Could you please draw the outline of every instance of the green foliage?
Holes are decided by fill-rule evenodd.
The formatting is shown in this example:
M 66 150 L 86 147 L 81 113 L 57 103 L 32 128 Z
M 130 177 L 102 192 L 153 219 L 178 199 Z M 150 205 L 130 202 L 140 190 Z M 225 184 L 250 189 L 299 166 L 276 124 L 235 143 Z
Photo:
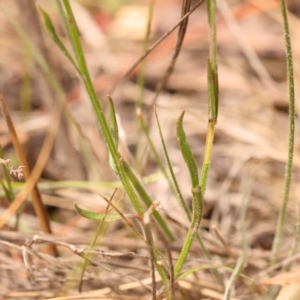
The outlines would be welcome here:
M 98 221 L 111 222 L 119 220 L 123 219 L 122 218 L 119 214 L 102 214 L 85 210 L 74 204 L 75 206 L 76 211 L 82 216 L 86 218 L 91 220 Z M 128 219 L 138 218 L 137 217 L 137 215 L 135 214 L 125 214 L 124 216 Z
M 109 101 L 109 121 L 110 131 L 116 148 L 118 149 L 119 137 L 119 133 L 116 115 L 113 101 L 111 97 L 109 96 L 107 96 L 107 97 Z M 117 171 L 117 169 L 113 159 L 111 153 L 109 153 L 109 161 L 112 168 L 116 173 Z
M 190 174 L 193 189 L 197 186 L 199 181 L 198 176 L 198 170 L 194 157 L 192 153 L 189 145 L 186 140 L 186 135 L 183 126 L 183 119 L 185 112 L 182 112 L 182 113 L 177 123 L 177 137 L 181 151 L 182 155 L 187 166 Z
M 72 57 L 69 52 L 60 39 L 55 30 L 55 28 L 48 14 L 39 6 L 39 9 L 42 15 L 44 20 L 44 24 L 47 31 L 55 43 L 60 49 L 68 59 L 70 62 L 80 75 L 81 75 L 81 73 L 77 66 L 75 61 Z

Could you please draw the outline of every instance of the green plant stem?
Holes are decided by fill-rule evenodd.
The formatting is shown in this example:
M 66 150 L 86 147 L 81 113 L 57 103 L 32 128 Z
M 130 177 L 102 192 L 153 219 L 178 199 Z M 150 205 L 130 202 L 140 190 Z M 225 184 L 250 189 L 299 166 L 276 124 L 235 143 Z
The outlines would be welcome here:
M 173 182 L 177 197 L 188 218 L 189 221 L 191 221 L 191 214 L 184 200 L 180 189 L 173 169 L 167 149 L 164 139 L 160 123 L 156 109 L 155 110 L 156 118 L 162 145 L 165 157 Z M 206 248 L 201 238 L 199 230 L 196 234 L 196 238 L 199 243 L 199 244 L 204 255 L 208 260 L 211 260 L 211 256 L 209 252 Z M 217 269 L 213 269 L 212 272 L 222 288 L 224 288 L 224 283 L 222 278 Z
M 210 71 L 208 73 L 209 81 L 208 79 L 209 106 L 209 119 L 213 119 L 216 124 L 218 115 L 218 96 L 219 92 L 218 79 L 217 53 L 216 34 L 216 0 L 207 0 L 206 2 L 207 6 L 207 10 L 209 27 L 209 36 L 210 40 L 209 53 L 208 67 Z
M 80 41 L 75 19 L 70 5 L 69 0 L 63 0 L 63 1 L 68 19 L 68 23 L 70 27 L 71 40 L 72 40 L 74 46 L 76 58 L 79 68 L 82 74 L 82 79 L 96 114 L 99 125 L 113 160 L 116 167 L 116 170 L 129 197 L 138 215 L 143 216 L 143 210 L 141 205 L 127 177 L 121 164 L 119 164 L 120 156 L 115 145 L 113 138 L 110 131 L 101 106 L 99 102 L 90 77 Z
M 164 153 L 165 159 L 169 169 L 173 183 L 173 184 L 168 180 L 170 186 L 179 200 L 179 202 L 181 206 L 185 212 L 190 222 L 191 220 L 191 215 L 189 210 L 185 202 L 183 197 L 174 172 L 171 162 L 166 145 L 164 139 L 160 123 L 156 109 L 155 108 L 155 112 L 157 123 L 158 128 Z M 151 149 L 151 144 L 150 147 Z
M 270 262 L 273 266 L 276 262 L 279 249 L 281 242 L 282 235 L 288 201 L 289 199 L 289 195 L 291 179 L 293 162 L 294 146 L 295 124 L 295 104 L 294 87 L 293 64 L 292 52 L 290 38 L 289 28 L 287 16 L 286 6 L 284 0 L 280 0 L 281 13 L 283 18 L 286 49 L 287 75 L 288 73 L 289 99 L 289 135 L 288 158 L 286 166 L 285 179 L 285 184 L 283 200 L 281 208 L 278 219 L 275 236 L 272 247 L 272 253 Z
M 176 131 L 177 129 L 177 137 L 182 155 L 189 171 L 191 180 L 192 188 L 192 215 L 191 222 L 186 238 L 175 267 L 174 277 L 177 278 L 181 270 L 186 259 L 192 244 L 195 235 L 200 226 L 203 214 L 203 200 L 201 186 L 197 183 L 199 182 L 197 166 L 193 155 L 189 145 L 186 139 L 186 135 L 183 126 L 183 122 L 184 112 L 183 112 L 177 122 Z
M 209 120 L 207 133 L 206 137 L 206 141 L 204 155 L 203 164 L 200 179 L 200 185 L 202 189 L 202 194 L 204 198 L 207 182 L 208 174 L 211 161 L 211 159 L 213 144 L 214 140 L 215 124 L 213 120 Z
M 192 219 L 189 230 L 186 237 L 183 247 L 181 251 L 174 270 L 174 274 L 175 280 L 179 275 L 180 273 L 184 263 L 187 257 L 193 241 L 194 237 L 197 232 L 198 228 L 200 227 L 200 223 L 203 215 L 203 201 L 201 188 L 199 185 L 192 189 L 193 198 L 192 202 L 193 206 Z

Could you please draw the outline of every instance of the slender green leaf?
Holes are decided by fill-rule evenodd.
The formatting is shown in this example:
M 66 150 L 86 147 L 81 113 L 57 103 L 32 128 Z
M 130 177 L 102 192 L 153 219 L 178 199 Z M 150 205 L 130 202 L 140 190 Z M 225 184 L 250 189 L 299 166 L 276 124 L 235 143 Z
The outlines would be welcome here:
M 55 28 L 48 14 L 39 6 L 39 9 L 43 17 L 44 21 L 45 27 L 47 31 L 53 40 L 60 49 L 64 54 L 70 62 L 80 75 L 81 75 L 81 72 L 78 67 L 75 61 L 60 39 L 56 32 Z
M 76 211 L 82 216 L 88 219 L 96 221 L 100 221 L 104 220 L 104 222 L 111 222 L 119 220 L 123 219 L 122 218 L 119 214 L 102 214 L 86 210 L 85 210 L 74 204 L 75 206 Z M 138 218 L 139 217 L 135 214 L 124 214 L 124 216 L 128 219 Z
M 119 138 L 119 133 L 116 115 L 113 101 L 111 97 L 109 96 L 107 96 L 107 97 L 109 101 L 109 125 L 111 134 L 116 148 L 118 148 Z M 117 169 L 111 154 L 109 151 L 109 162 L 113 170 L 117 173 Z
M 209 57 L 208 63 L 209 67 L 208 76 L 208 90 L 209 98 L 208 96 L 209 104 L 209 118 L 215 123 L 217 122 L 218 112 L 218 97 L 219 91 L 218 76 L 217 57 L 216 34 L 216 0 L 206 0 L 207 8 L 210 38 Z
M 186 135 L 183 128 L 183 119 L 185 112 L 186 111 L 183 111 L 177 123 L 177 136 L 182 155 L 187 166 L 190 174 L 193 189 L 194 188 L 198 185 L 198 171 L 197 166 L 195 162 L 195 160 L 189 145 L 186 140 Z
M 286 47 L 286 60 L 288 77 L 289 95 L 289 132 L 288 155 L 285 176 L 285 181 L 284 194 L 282 204 L 278 218 L 275 236 L 273 242 L 271 260 L 270 262 L 273 266 L 276 262 L 279 249 L 281 242 L 288 201 L 289 199 L 290 188 L 292 173 L 294 150 L 295 128 L 295 103 L 294 80 L 293 61 L 289 27 L 287 13 L 286 5 L 284 0 L 280 0 L 281 13 L 283 18 L 284 30 L 285 41 Z
M 192 188 L 192 203 L 193 209 L 192 218 L 188 233 L 187 233 L 184 244 L 181 251 L 175 267 L 175 278 L 178 276 L 185 262 L 189 252 L 196 233 L 200 227 L 201 219 L 202 221 L 203 211 L 203 200 L 201 188 L 198 184 L 197 186 Z
M 183 197 L 179 186 L 173 169 L 166 146 L 161 128 L 160 123 L 156 109 L 155 108 L 155 112 L 157 123 L 158 128 L 163 149 L 165 157 L 173 183 L 172 187 L 175 187 L 175 192 L 177 197 L 189 220 L 191 220 L 191 215 L 189 210 L 185 202 Z
M 181 206 L 182 206 L 190 222 L 191 220 L 191 214 L 184 200 L 180 189 L 171 163 L 167 149 L 162 132 L 160 123 L 156 109 L 155 110 L 156 118 L 160 136 L 162 145 L 163 147 L 165 158 L 171 175 L 176 191 L 177 197 L 179 198 Z M 199 231 L 196 235 L 196 237 L 198 241 L 203 253 L 208 260 L 211 260 L 211 257 L 202 240 L 201 239 Z M 217 270 L 212 270 L 213 273 L 217 280 L 220 284 L 222 286 L 224 286 L 221 275 L 219 274 Z M 203 193 L 203 189 L 201 184 L 200 185 Z
M 116 147 L 118 147 L 119 139 L 119 133 L 117 121 L 114 105 L 112 98 L 109 96 L 107 96 L 107 97 L 109 101 L 109 121 L 111 134 L 114 141 Z

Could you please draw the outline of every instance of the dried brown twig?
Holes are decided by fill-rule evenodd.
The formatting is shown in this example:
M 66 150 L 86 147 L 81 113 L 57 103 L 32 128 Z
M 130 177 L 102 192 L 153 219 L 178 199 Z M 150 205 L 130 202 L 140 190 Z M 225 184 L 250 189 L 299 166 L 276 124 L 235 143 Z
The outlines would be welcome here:
M 0 106 L 6 121 L 12 140 L 13 145 L 22 166 L 15 170 L 10 168 L 10 172 L 23 179 L 22 167 L 24 167 L 24 174 L 27 181 L 31 175 L 31 172 L 26 158 L 17 135 L 15 128 L 3 95 L 0 92 Z M 35 182 L 31 190 L 32 200 L 35 212 L 40 222 L 41 229 L 47 233 L 51 233 L 50 222 L 44 205 L 42 201 L 40 193 Z M 56 250 L 53 246 L 49 246 L 49 251 L 54 255 L 58 254 Z M 8 166 L 9 160 L 4 160 L 4 164 Z

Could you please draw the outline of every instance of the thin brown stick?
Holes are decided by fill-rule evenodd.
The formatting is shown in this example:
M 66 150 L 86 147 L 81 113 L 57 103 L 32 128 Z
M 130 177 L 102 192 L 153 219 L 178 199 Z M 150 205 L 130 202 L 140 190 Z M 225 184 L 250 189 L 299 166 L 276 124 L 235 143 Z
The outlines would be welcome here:
M 53 120 L 52 125 L 49 130 L 46 136 L 42 149 L 35 165 L 31 173 L 27 174 L 27 176 L 25 172 L 26 181 L 26 185 L 24 189 L 18 194 L 14 200 L 1 216 L 0 219 L 0 229 L 4 226 L 9 219 L 21 206 L 25 201 L 27 197 L 31 192 L 34 188 L 48 160 L 49 156 L 51 152 L 54 141 L 59 125 L 61 116 L 64 108 L 65 101 L 59 101 L 59 107 L 55 107 L 51 119 Z M 43 213 L 43 207 L 39 212 L 43 216 L 38 216 L 40 221 L 43 225 L 43 231 L 51 233 L 49 224 L 47 224 L 45 220 L 48 220 L 47 215 L 44 219 L 45 210 Z M 4 100 L 2 94 L 0 93 L 1 107 Z M 24 169 L 24 171 L 29 172 L 29 167 Z M 21 164 L 22 162 L 21 158 L 20 160 Z M 36 204 L 41 206 L 42 204 Z M 26 166 L 25 164 L 22 165 Z
M 186 32 L 187 27 L 189 18 L 188 16 L 184 21 L 180 24 L 178 34 L 175 50 L 169 65 L 167 69 L 161 79 L 158 83 L 156 87 L 156 91 L 155 96 L 154 96 L 150 105 L 154 106 L 160 93 L 165 87 L 167 83 L 169 78 L 173 72 L 175 65 L 181 49 Z M 182 5 L 181 18 L 185 16 L 189 11 L 191 6 L 191 0 L 183 0 Z M 149 114 L 148 117 L 147 124 L 149 124 L 151 119 L 152 114 Z
M 115 90 L 120 83 L 127 77 L 128 77 L 131 72 L 152 52 L 162 41 L 166 38 L 190 16 L 204 1 L 205 0 L 201 0 L 193 6 L 190 11 L 183 16 L 178 23 L 169 30 L 151 46 L 137 61 L 133 63 L 131 67 L 126 71 L 126 73 L 121 76 L 113 86 L 109 92 L 111 96 Z
M 13 145 L 19 160 L 22 166 L 25 166 L 23 171 L 27 181 L 30 177 L 31 173 L 30 168 L 22 148 L 19 140 L 12 120 L 7 106 L 4 97 L 0 91 L 0 106 L 6 121 L 12 140 Z M 51 229 L 49 219 L 39 191 L 35 182 L 32 187 L 31 192 L 32 200 L 34 209 L 39 221 L 41 230 L 46 233 L 51 233 Z M 54 247 L 49 248 L 49 249 L 53 255 L 58 255 Z
M 86 260 L 93 266 L 97 266 L 108 272 L 112 272 L 123 277 L 130 279 L 130 280 L 138 283 L 142 286 L 149 290 L 151 290 L 149 286 L 142 281 L 138 279 L 123 272 L 116 270 L 114 270 L 105 266 L 106 264 L 102 262 L 100 262 L 89 257 L 89 255 L 85 254 L 85 249 L 81 247 L 78 247 L 72 244 L 67 243 L 58 241 L 55 241 L 52 239 L 45 238 L 37 235 L 35 235 L 29 243 L 28 245 L 28 249 L 33 250 L 32 247 L 34 243 L 41 241 L 51 244 L 64 247 L 68 249 L 74 253 L 75 254 Z

